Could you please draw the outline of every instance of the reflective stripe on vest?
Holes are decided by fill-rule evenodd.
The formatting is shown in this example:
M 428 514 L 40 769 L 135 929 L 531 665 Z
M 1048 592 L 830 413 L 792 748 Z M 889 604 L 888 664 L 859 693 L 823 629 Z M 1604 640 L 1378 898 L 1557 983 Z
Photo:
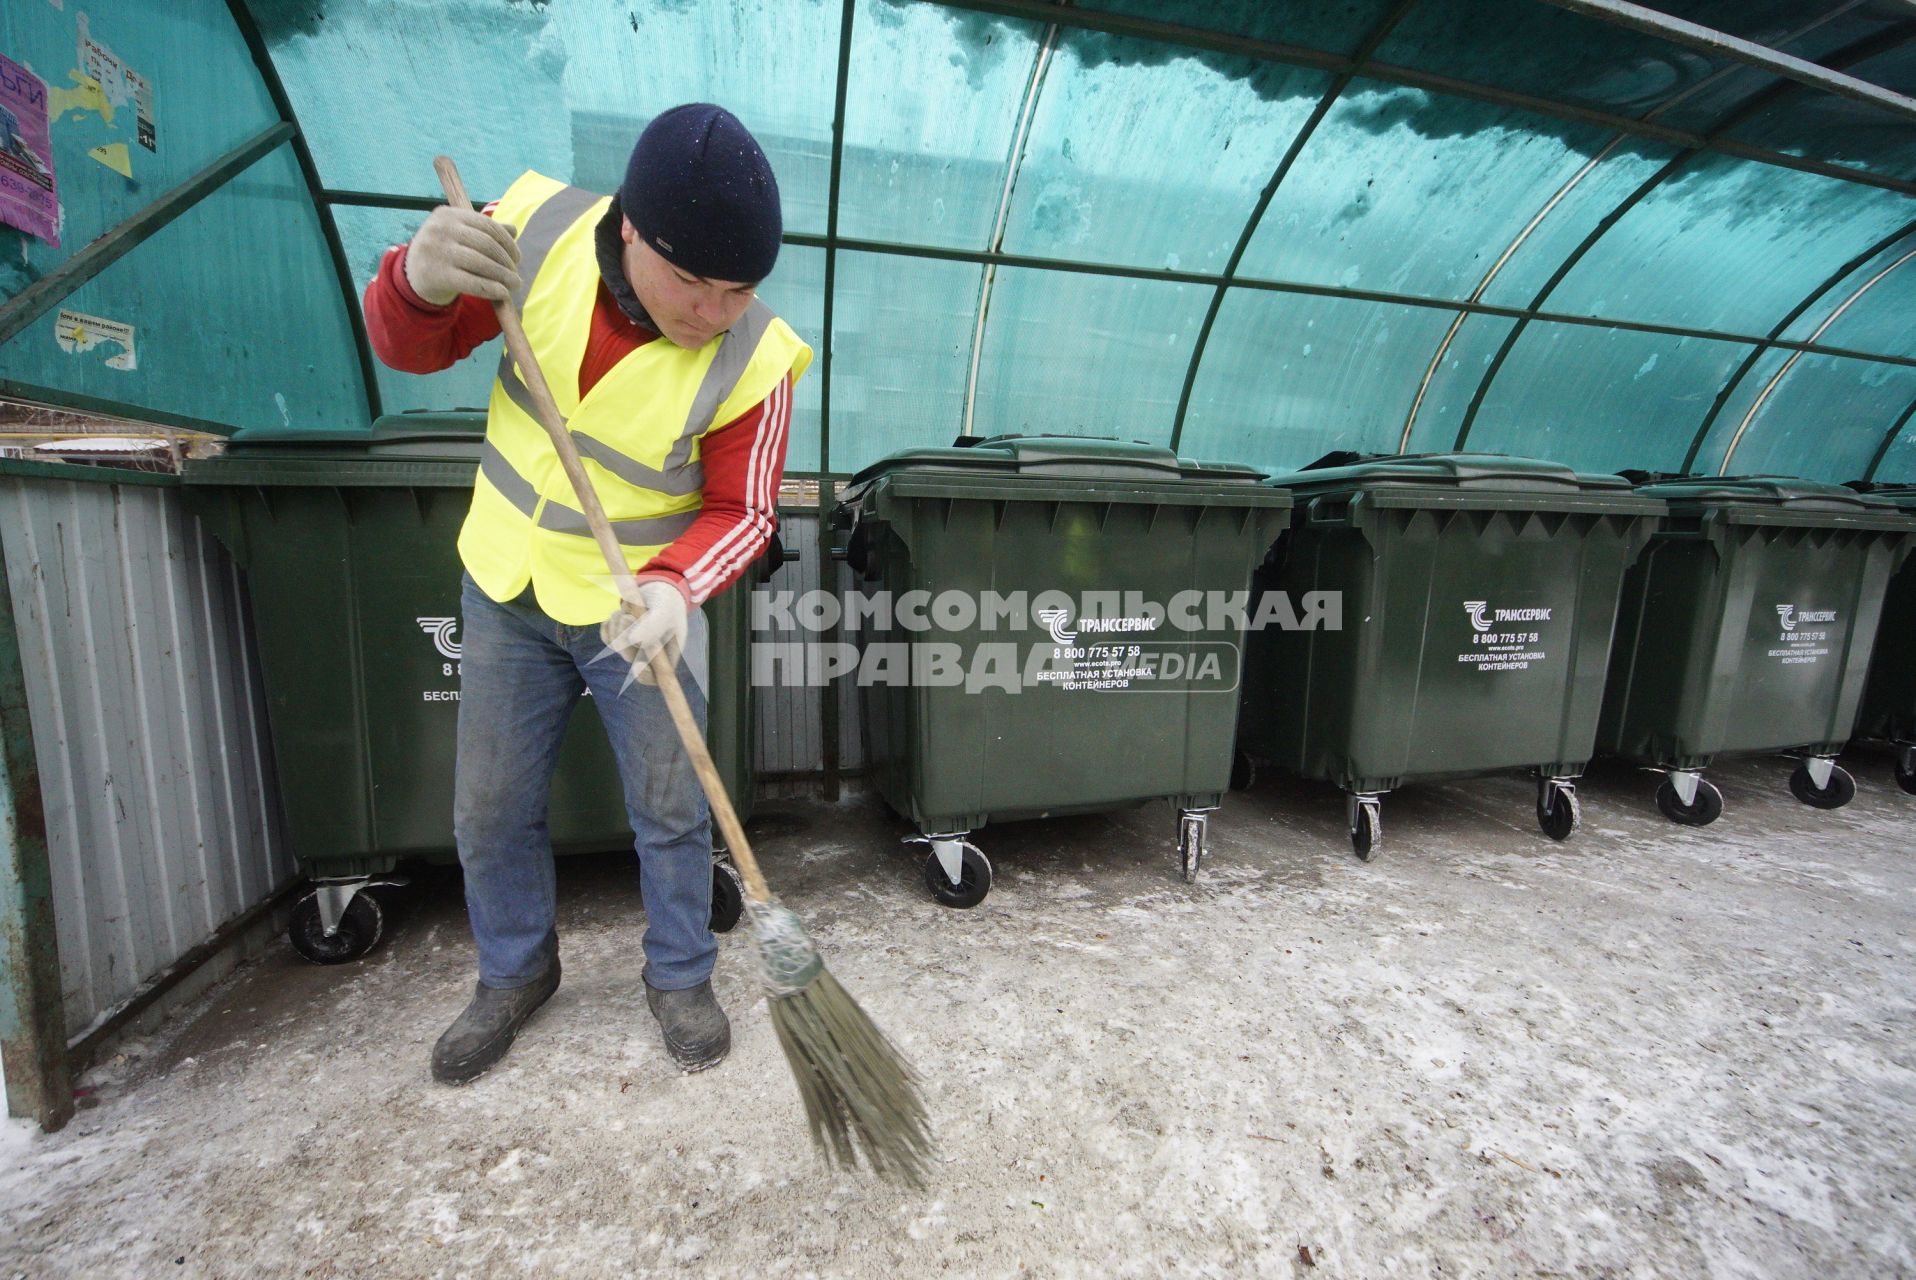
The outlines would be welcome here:
M 666 470 L 655 469 L 584 432 L 573 432 L 574 441 L 581 453 L 629 483 L 675 496 L 703 491 L 703 466 L 689 461 L 693 442 L 712 427 L 716 410 L 733 391 L 775 315 L 763 302 L 755 298 L 732 329 L 705 373 L 681 431 L 666 460 Z M 528 388 L 513 367 L 509 354 L 502 350 L 497 380 L 513 403 L 535 421 L 538 415 Z M 537 261 L 542 263 L 551 241 L 538 250 Z M 522 249 L 522 270 L 531 253 Z M 555 240 L 559 231 L 549 232 Z
M 698 443 L 706 433 L 760 405 L 787 377 L 796 380 L 810 363 L 811 349 L 756 298 L 725 335 L 697 349 L 679 348 L 662 338 L 642 345 L 619 359 L 588 392 L 579 386 L 579 369 L 602 288 L 595 235 L 610 200 L 530 172 L 514 182 L 497 204 L 494 215 L 521 228 L 521 304 L 525 327 L 630 567 L 638 569 L 698 521 L 704 478 Z M 617 596 L 568 480 L 538 419 L 519 371 L 502 357 L 490 402 L 487 436 L 471 507 L 459 537 L 460 557 L 478 585 L 495 600 L 511 599 L 531 583 L 542 611 L 567 626 L 597 623 L 617 607 Z
M 541 510 L 535 487 L 517 473 L 499 451 L 488 441 L 481 454 L 480 471 L 508 502 L 529 518 L 536 516 L 538 527 L 552 531 L 591 537 L 590 529 L 582 512 L 553 499 L 548 499 Z M 617 541 L 625 545 L 641 546 L 669 542 L 686 532 L 701 512 L 693 510 L 660 517 L 608 521 Z

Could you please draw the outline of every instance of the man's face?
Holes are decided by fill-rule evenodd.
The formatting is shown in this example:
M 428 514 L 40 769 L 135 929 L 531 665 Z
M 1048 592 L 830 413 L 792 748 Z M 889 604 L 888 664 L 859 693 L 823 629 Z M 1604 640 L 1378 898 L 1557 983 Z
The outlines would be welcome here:
M 623 269 L 639 300 L 666 339 L 679 346 L 693 349 L 703 346 L 735 324 L 752 301 L 757 284 L 714 280 L 695 276 L 676 267 L 640 238 L 630 221 L 622 218 Z

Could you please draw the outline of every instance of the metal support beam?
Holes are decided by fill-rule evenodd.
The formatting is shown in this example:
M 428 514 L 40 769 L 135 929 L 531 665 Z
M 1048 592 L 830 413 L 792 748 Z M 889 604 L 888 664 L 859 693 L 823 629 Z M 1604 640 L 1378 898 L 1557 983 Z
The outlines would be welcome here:
M 323 204 L 413 211 L 427 213 L 445 202 L 442 198 L 400 195 L 352 190 L 321 188 L 316 195 Z
M 1760 335 L 1540 310 L 1533 308 L 1435 298 L 1384 291 L 1254 278 L 1239 278 L 1231 282 L 1233 288 L 1383 303 L 1425 309 L 1502 317 L 1527 321 L 1745 343 L 1765 341 Z M 1219 274 L 1165 270 L 912 244 L 839 237 L 835 245 L 840 250 L 958 262 L 984 263 L 1070 273 L 1215 286 L 1222 279 Z M 1773 346 L 1915 368 L 1916 358 L 1780 339 Z M 825 247 L 826 237 L 805 233 L 786 233 L 784 243 Z
M 0 1071 L 4 1072 L 7 1113 L 34 1119 L 48 1132 L 62 1128 L 73 1111 L 45 819 L 15 616 L 6 574 L 4 550 L 0 550 Z
M 836 249 L 851 46 L 856 0 L 843 0 L 830 160 L 820 351 L 821 412 L 819 442 L 819 467 L 830 470 L 830 434 L 837 248 Z
M 1059 27 L 1054 23 L 1047 26 L 1042 37 L 1022 99 L 1018 119 L 1008 154 L 1005 178 L 988 245 L 989 252 L 996 254 L 1001 252 L 1016 181 L 1021 169 L 1031 121 L 1059 35 Z M 982 356 L 982 349 L 998 263 L 988 261 L 983 272 L 962 410 L 961 436 L 970 437 L 973 433 L 976 387 Z
M 1916 101 L 1872 83 L 1757 43 L 1623 0 L 1540 0 L 1556 8 L 1697 49 L 1713 56 L 1724 58 L 1912 120 L 1916 120 Z
M 249 50 L 256 67 L 282 121 L 292 128 L 293 151 L 313 204 L 341 292 L 342 302 L 355 345 L 370 421 L 376 421 L 384 412 L 372 353 L 350 268 L 330 205 L 320 199 L 321 183 L 316 165 L 288 95 L 245 0 L 228 0 L 228 9 Z
M 1916 401 L 1913 401 L 1889 430 L 1871 460 L 1862 478 L 1867 481 L 1874 481 L 1881 466 L 1888 456 L 1895 442 L 1916 416 Z M 1907 478 L 1909 482 L 1916 483 L 1916 472 L 1912 472 Z
M 1250 213 L 1215 290 L 1195 342 L 1174 415 L 1169 447 L 1174 452 L 1179 449 L 1194 383 L 1217 316 L 1243 258 L 1272 200 L 1320 123 L 1367 60 L 1416 4 L 1419 0 L 1401 0 L 1360 44 L 1353 56 L 1353 70 L 1336 76 L 1286 151 Z
M 1862 185 L 1916 195 L 1916 182 L 1651 123 L 1640 119 L 1400 66 L 1368 61 L 1361 71 L 1366 79 L 1475 100 L 1658 142 L 1677 149 L 1704 150 Z M 1087 30 L 1350 75 L 1358 74 L 1354 58 L 1290 45 L 1076 7 L 1062 9 L 1044 0 L 919 0 L 944 7 Z
M 10 340 L 53 307 L 292 136 L 292 126 L 279 122 L 254 136 L 86 245 L 57 267 L 0 306 L 0 344 Z

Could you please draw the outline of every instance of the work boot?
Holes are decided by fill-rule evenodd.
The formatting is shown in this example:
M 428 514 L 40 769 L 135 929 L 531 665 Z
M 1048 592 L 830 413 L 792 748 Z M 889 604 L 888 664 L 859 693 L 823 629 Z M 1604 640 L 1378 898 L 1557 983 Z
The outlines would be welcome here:
M 472 1001 L 436 1043 L 432 1055 L 432 1074 L 440 1083 L 463 1084 L 479 1076 L 505 1056 L 520 1028 L 560 985 L 561 969 L 555 950 L 544 973 L 530 983 L 502 990 L 478 983 Z
M 716 1000 L 709 979 L 694 987 L 673 991 L 661 991 L 646 983 L 647 1004 L 660 1024 L 669 1053 L 682 1072 L 689 1073 L 701 1071 L 716 1065 L 728 1054 L 730 1046 L 729 1020 Z

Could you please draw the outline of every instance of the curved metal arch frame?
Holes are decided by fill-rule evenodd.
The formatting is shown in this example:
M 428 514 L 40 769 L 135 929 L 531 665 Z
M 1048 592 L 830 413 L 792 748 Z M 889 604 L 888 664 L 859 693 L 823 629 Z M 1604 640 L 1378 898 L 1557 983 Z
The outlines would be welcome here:
M 1514 108 L 1555 119 L 1577 122 L 1682 149 L 1701 149 L 1771 166 L 1797 170 L 1856 184 L 1916 195 L 1916 182 L 1664 126 L 1635 118 L 1411 68 L 1372 61 L 1365 66 L 1365 76 L 1406 87 Z M 1355 71 L 1351 57 L 1298 46 L 1091 9 L 1065 8 L 1046 0 L 916 0 L 943 7 L 1059 25 L 1339 73 Z
M 1557 286 L 1630 210 L 1701 155 L 1710 154 L 1708 147 L 1691 147 L 1679 152 L 1621 201 L 1578 244 L 1538 290 L 1525 310 L 1532 313 L 1539 312 Z M 1512 350 L 1527 328 L 1531 317 L 1520 318 L 1504 339 L 1481 380 L 1461 420 L 1452 449 L 1463 450 L 1480 408 Z M 1916 32 L 1907 26 L 1865 38 L 1825 56 L 1824 65 L 1847 65 L 1903 46 Z M 1729 130 L 1750 119 L 1781 98 L 1802 90 L 1795 81 L 1781 81 L 1763 90 L 1723 118 L 1711 132 L 1709 140 L 1718 139 Z
M 1051 22 L 1043 33 L 1025 89 L 1007 159 L 1005 179 L 986 251 L 995 255 L 1002 253 L 1002 243 L 1017 182 L 1021 174 L 1031 123 L 1060 34 L 1059 24 Z M 982 271 L 979 298 L 962 408 L 961 437 L 973 436 L 976 389 L 998 264 L 987 260 Z
M 1717 467 L 1718 475 L 1727 475 L 1731 461 L 1763 407 L 1779 386 L 1800 361 L 1804 353 L 1799 351 L 1793 353 L 1770 379 L 1752 403 L 1733 434 Z M 1911 249 L 1854 290 L 1842 303 L 1835 307 L 1811 335 L 1812 339 L 1819 337 L 1859 299 L 1916 255 L 1916 249 Z
M 1470 302 L 1479 302 L 1504 267 L 1555 208 L 1627 140 L 1619 133 L 1563 184 L 1543 205 L 1493 264 L 1470 295 Z M 1406 418 L 1397 449 L 1401 453 L 1407 450 L 1423 403 L 1437 371 L 1469 314 L 1460 310 L 1433 352 Z M 1652 121 L 1741 69 L 1735 66 L 1724 66 L 1648 111 L 1643 119 Z M 1846 0 L 1784 36 L 1778 45 L 1792 44 L 1856 7 L 1860 0 Z
M 227 7 L 282 122 L 291 127 L 291 144 L 341 290 L 341 299 L 353 337 L 370 424 L 384 414 L 372 351 L 349 265 L 330 202 L 326 200 L 317 167 L 294 109 L 246 0 L 227 0 Z
M 1766 352 L 1777 349 L 1777 341 L 1795 322 L 1841 282 L 1902 239 L 1916 232 L 1916 221 L 1912 221 L 1876 242 L 1843 264 L 1774 325 L 1764 340 L 1756 344 L 1735 371 L 1729 376 L 1698 428 L 1681 464 L 1681 471 L 1690 471 L 1723 409 L 1742 382 Z
M 1174 453 L 1180 446 L 1193 389 L 1214 325 L 1243 258 L 1273 198 L 1320 124 L 1354 78 L 1358 77 L 1374 52 L 1420 1 L 1401 0 L 1358 45 L 1349 70 L 1336 75 L 1286 151 L 1257 200 L 1218 281 L 1197 336 L 1173 418 L 1169 447 Z
M 1890 453 L 1895 442 L 1907 428 L 1916 415 L 1916 399 L 1909 406 L 1885 435 L 1861 478 L 1866 481 L 1874 481 L 1879 469 Z M 1911 476 L 1912 481 L 1916 481 L 1916 476 Z

